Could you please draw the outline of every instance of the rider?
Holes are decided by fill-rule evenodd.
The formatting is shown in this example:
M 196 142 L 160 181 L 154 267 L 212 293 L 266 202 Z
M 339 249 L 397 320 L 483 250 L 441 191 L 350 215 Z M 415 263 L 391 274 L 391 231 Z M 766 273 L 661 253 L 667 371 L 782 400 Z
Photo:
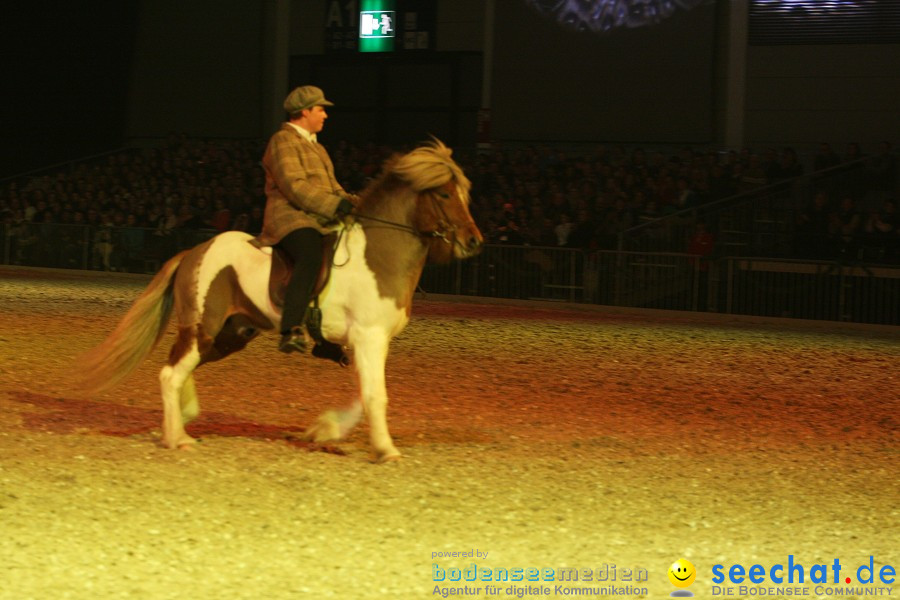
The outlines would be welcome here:
M 316 134 L 322 130 L 327 115 L 325 106 L 333 106 L 319 87 L 308 85 L 295 88 L 286 98 L 283 106 L 289 118 L 270 139 L 262 161 L 266 176 L 265 191 L 267 199 L 260 238 L 261 244 L 281 247 L 294 262 L 293 272 L 286 289 L 280 329 L 281 335 L 279 350 L 286 353 L 306 351 L 309 338 L 306 329 L 310 300 L 323 257 L 322 244 L 323 235 L 335 229 L 338 220 L 352 211 L 351 197 L 336 180 L 332 163 L 327 151 L 317 141 Z

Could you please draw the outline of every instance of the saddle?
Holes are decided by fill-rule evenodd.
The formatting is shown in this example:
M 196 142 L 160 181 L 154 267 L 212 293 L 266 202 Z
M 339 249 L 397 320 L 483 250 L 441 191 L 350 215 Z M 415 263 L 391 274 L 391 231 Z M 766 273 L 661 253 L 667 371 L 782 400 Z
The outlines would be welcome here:
M 312 300 L 308 308 L 306 324 L 307 331 L 316 343 L 311 353 L 316 357 L 332 360 L 344 367 L 350 365 L 350 360 L 341 346 L 325 339 L 321 329 L 322 319 L 321 310 L 318 305 L 319 297 L 327 284 L 330 276 L 338 232 L 323 235 L 323 256 L 315 286 L 311 295 Z M 269 281 L 269 296 L 273 304 L 281 310 L 284 306 L 285 290 L 293 271 L 294 262 L 286 252 L 276 246 L 271 248 L 272 257 Z M 255 237 L 249 242 L 257 248 L 263 247 Z

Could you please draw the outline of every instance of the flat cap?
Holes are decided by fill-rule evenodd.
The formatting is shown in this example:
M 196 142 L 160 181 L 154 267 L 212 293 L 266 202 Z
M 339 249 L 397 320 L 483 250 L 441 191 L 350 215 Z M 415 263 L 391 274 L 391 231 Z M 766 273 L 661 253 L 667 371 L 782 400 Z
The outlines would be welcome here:
M 285 111 L 289 114 L 293 114 L 318 105 L 325 106 L 333 106 L 333 103 L 325 99 L 323 91 L 319 87 L 308 85 L 295 88 L 285 99 L 283 106 Z

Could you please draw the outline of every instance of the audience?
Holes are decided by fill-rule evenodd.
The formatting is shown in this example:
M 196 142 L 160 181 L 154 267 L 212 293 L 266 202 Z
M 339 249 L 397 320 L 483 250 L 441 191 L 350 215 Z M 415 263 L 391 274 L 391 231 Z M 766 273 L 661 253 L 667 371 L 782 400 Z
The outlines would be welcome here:
M 261 227 L 264 177 L 258 162 L 263 150 L 261 141 L 200 140 L 174 133 L 156 148 L 118 152 L 97 162 L 76 164 L 63 170 L 0 184 L 0 218 L 12 262 L 75 267 L 86 243 L 91 268 L 146 271 L 178 249 L 230 229 L 256 234 Z M 706 220 L 705 236 L 715 235 L 715 220 L 707 219 L 703 209 L 710 203 L 803 175 L 804 169 L 792 148 L 717 152 L 681 148 L 671 153 L 602 145 L 581 153 L 534 145 L 476 154 L 457 149 L 454 155 L 473 182 L 471 210 L 490 243 L 572 248 L 591 251 L 617 248 L 619 234 L 639 224 L 646 249 L 685 251 L 674 247 L 694 230 L 697 220 Z M 813 170 L 837 173 L 827 181 L 839 181 L 830 189 L 820 189 L 807 204 L 797 197 L 793 234 L 793 255 L 806 258 L 899 261 L 900 230 L 895 205 L 898 169 L 890 142 L 882 142 L 870 157 L 864 156 L 858 143 L 849 143 L 843 159 L 824 141 L 812 160 Z M 331 149 L 337 178 L 353 193 L 361 190 L 395 149 L 372 144 L 356 145 L 337 141 Z M 59 249 L 43 248 L 45 239 L 59 239 Z M 80 233 L 83 225 L 92 226 L 89 234 Z

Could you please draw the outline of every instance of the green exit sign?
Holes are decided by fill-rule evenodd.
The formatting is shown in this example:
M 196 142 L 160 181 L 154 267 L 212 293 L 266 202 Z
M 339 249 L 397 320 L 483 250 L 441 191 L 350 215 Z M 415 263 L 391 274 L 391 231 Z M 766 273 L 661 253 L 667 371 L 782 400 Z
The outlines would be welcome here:
M 360 5 L 359 34 L 359 52 L 393 52 L 396 29 L 396 14 L 393 0 L 361 0 Z

